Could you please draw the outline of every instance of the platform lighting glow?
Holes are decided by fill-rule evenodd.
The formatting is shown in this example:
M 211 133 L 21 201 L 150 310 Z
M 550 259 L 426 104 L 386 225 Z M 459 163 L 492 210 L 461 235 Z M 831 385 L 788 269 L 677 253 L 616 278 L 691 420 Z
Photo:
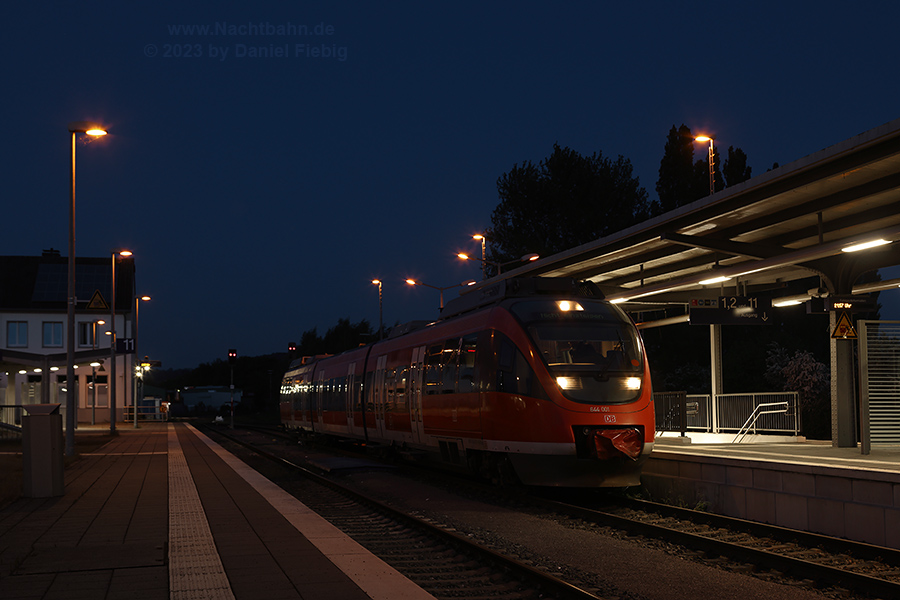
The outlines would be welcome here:
M 90 129 L 85 131 L 86 135 L 97 136 L 103 136 L 108 134 L 109 133 L 105 130 L 97 128 L 93 128 L 95 129 Z
M 59 371 L 59 367 L 58 367 L 55 366 L 50 368 L 51 372 L 54 372 Z
M 23 369 L 24 370 L 19 370 L 18 373 L 21 374 L 26 374 L 27 372 L 27 371 Z
M 558 306 L 560 310 L 564 312 L 575 311 L 583 311 L 584 309 L 580 304 L 576 302 L 568 301 L 563 300 L 558 302 Z
M 611 300 L 610 299 L 610 303 L 615 304 L 617 304 L 625 302 L 629 299 L 626 298 L 619 298 Z
M 95 368 L 101 366 L 101 363 L 97 362 L 93 362 L 89 364 L 91 365 L 90 366 Z
M 700 285 L 708 285 L 725 282 L 725 281 L 729 281 L 732 277 L 720 276 L 712 278 L 705 280 L 699 282 Z
M 853 245 L 842 248 L 842 252 L 854 252 L 868 249 L 888 244 L 891 242 L 883 239 L 878 239 Z
M 705 135 L 699 135 L 701 136 L 694 137 L 695 141 L 703 143 L 711 141 L 711 138 Z
M 465 260 L 469 260 L 469 256 L 467 254 L 463 253 L 458 253 L 457 256 L 461 259 Z
M 34 368 L 34 372 L 37 373 L 41 373 L 42 371 L 42 369 L 38 368 Z

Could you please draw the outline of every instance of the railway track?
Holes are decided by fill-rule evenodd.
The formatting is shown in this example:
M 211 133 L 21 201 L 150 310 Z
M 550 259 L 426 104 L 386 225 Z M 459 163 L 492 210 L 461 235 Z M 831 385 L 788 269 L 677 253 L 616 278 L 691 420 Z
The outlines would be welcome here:
M 339 484 L 256 444 L 241 439 L 232 433 L 205 426 L 204 432 L 237 454 L 254 453 L 275 464 L 276 468 L 304 475 L 300 484 L 294 479 L 289 492 L 356 541 L 437 598 L 446 598 L 514 600 L 520 599 L 603 600 L 601 596 L 566 582 L 537 568 L 484 547 L 464 535 L 425 519 L 418 518 Z M 269 468 L 267 476 L 274 477 Z
M 496 504 L 538 507 L 550 517 L 574 528 L 600 529 L 607 528 L 680 546 L 705 564 L 716 563 L 725 569 L 772 580 L 788 580 L 800 587 L 836 590 L 831 597 L 899 598 L 900 594 L 900 552 L 890 549 L 665 505 L 621 498 L 613 502 L 598 502 L 594 497 L 585 497 L 576 504 L 503 490 L 466 481 L 455 480 L 450 485 L 443 476 L 431 483 L 486 500 Z M 577 583 L 570 589 L 563 587 L 559 594 L 577 594 L 562 597 L 600 597 L 581 584 Z M 502 568 L 514 569 L 511 564 Z M 548 589 L 539 584 L 538 589 Z

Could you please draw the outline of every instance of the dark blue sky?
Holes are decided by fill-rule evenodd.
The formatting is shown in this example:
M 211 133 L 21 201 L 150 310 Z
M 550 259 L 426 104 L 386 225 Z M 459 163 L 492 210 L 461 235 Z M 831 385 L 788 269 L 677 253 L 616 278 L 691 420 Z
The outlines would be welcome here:
M 140 351 L 170 367 L 187 367 L 225 357 L 230 346 L 246 356 L 280 351 L 312 326 L 322 334 L 339 319 L 379 321 L 375 277 L 383 279 L 386 323 L 437 316 L 438 291 L 403 284 L 407 276 L 441 287 L 480 276 L 480 265 L 458 261 L 456 251 L 479 249 L 469 236 L 487 226 L 497 201 L 496 179 L 515 164 L 545 158 L 555 142 L 582 152 L 627 157 L 652 198 L 666 135 L 674 124 L 714 134 L 723 155 L 729 145 L 743 148 L 756 175 L 899 117 L 896 30 L 900 8 L 895 2 L 678 2 L 572 2 L 560 7 L 534 2 L 267 2 L 15 2 L 2 9 L 3 111 L 11 121 L 0 156 L 3 173 L 2 255 L 36 255 L 50 246 L 68 252 L 69 121 L 95 119 L 108 124 L 111 136 L 77 148 L 77 256 L 105 256 L 115 246 L 135 251 L 139 292 L 154 296 L 141 310 Z M 199 35 L 197 27 L 224 27 L 221 35 Z M 287 56 L 251 57 L 260 48 Z

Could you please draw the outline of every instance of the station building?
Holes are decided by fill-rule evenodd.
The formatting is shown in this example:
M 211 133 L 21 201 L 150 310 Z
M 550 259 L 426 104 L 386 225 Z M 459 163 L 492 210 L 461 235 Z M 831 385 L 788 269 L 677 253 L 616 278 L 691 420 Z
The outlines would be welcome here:
M 101 423 L 110 421 L 110 381 L 116 378 L 116 419 L 120 421 L 132 416 L 136 389 L 136 322 L 135 270 L 133 258 L 120 256 L 99 258 L 77 257 L 75 267 L 75 371 L 71 376 L 74 387 L 69 386 L 70 376 L 67 372 L 67 333 L 68 259 L 52 248 L 37 256 L 0 256 L 0 356 L 0 425 L 21 425 L 22 405 L 45 403 L 59 403 L 65 416 L 68 395 L 73 389 L 76 396 L 76 423 Z M 114 365 L 112 360 L 110 326 L 113 312 L 118 346 Z M 111 307 L 113 268 L 115 268 L 115 308 Z

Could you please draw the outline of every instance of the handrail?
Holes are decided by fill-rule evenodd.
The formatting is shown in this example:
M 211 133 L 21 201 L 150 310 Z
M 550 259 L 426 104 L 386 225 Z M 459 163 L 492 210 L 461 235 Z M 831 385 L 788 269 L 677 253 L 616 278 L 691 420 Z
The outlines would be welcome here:
M 787 413 L 790 404 L 786 401 L 765 403 L 757 405 L 747 420 L 742 426 L 732 442 L 733 443 L 740 443 L 749 431 L 750 429 L 754 427 L 759 417 L 763 415 L 770 414 Z M 781 406 L 780 410 L 759 411 L 765 407 L 771 407 L 773 406 Z

